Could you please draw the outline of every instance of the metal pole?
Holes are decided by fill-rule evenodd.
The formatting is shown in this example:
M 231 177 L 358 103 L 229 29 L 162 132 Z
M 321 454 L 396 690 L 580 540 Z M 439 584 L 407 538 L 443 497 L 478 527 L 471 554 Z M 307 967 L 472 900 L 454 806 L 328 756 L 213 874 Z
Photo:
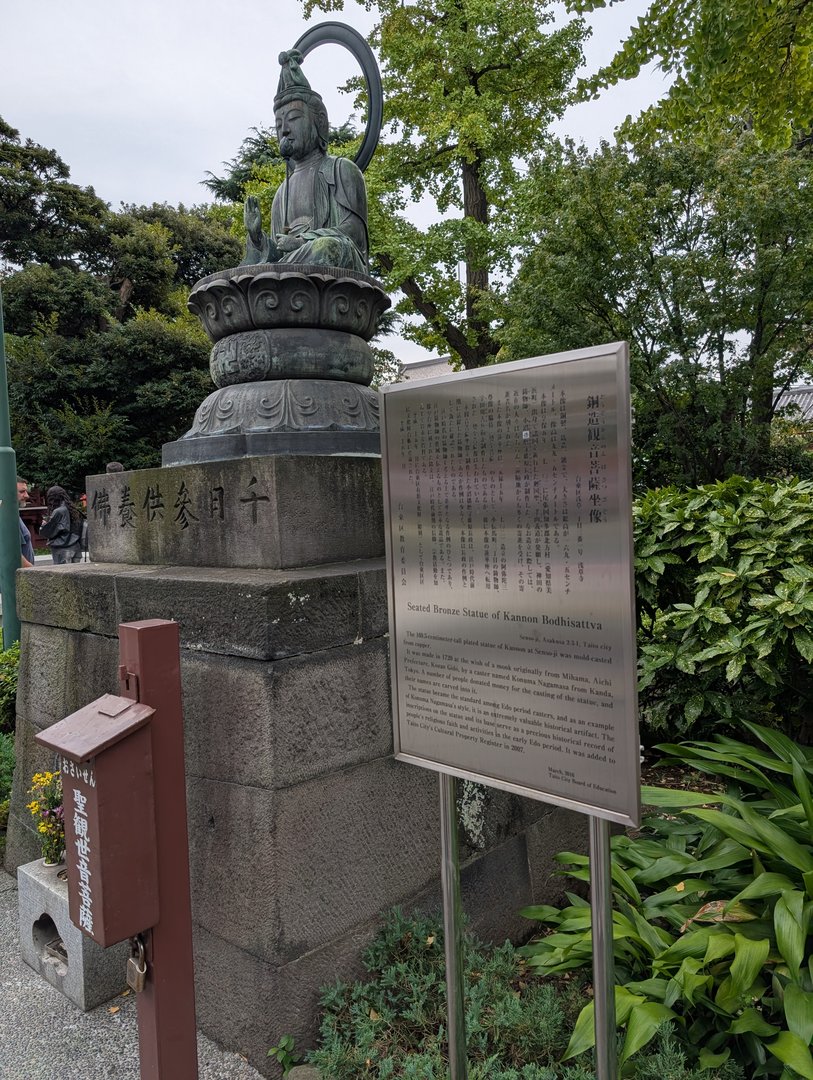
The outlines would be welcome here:
M 178 623 L 165 620 L 147 620 L 119 625 L 121 694 L 157 709 L 151 724 L 159 905 L 159 921 L 146 935 L 147 982 L 137 997 L 141 1080 L 198 1080 L 190 888 Z
M 16 456 L 11 444 L 7 376 L 4 340 L 4 329 L 2 295 L 0 291 L 0 594 L 2 598 L 2 613 L 3 647 L 7 648 L 20 638 L 20 625 L 16 607 L 16 573 L 21 565 L 21 552 L 16 481 Z
M 440 773 L 439 777 L 441 828 L 441 873 L 443 900 L 448 1021 L 447 1019 L 450 1080 L 467 1080 L 465 1009 L 463 969 L 462 917 L 460 893 L 458 834 L 458 821 L 456 805 L 456 778 Z
M 614 966 L 609 822 L 590 814 L 589 819 L 593 970 L 596 1067 L 597 1080 L 617 1080 L 616 1030 L 614 992 Z

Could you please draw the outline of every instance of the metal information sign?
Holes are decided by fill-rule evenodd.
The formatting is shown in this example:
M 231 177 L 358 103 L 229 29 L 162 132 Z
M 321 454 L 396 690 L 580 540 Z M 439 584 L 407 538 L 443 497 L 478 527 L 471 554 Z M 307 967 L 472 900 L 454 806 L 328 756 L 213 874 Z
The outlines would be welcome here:
M 620 343 L 385 387 L 382 391 L 382 437 L 396 758 L 452 775 L 470 779 L 625 824 L 638 825 L 640 801 L 631 531 L 630 418 L 627 347 Z

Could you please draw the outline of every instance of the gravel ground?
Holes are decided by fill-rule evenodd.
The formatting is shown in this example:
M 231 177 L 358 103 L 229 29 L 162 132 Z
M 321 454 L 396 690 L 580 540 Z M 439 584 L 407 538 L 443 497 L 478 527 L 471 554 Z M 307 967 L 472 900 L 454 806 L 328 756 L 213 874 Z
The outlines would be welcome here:
M 139 1080 L 137 1019 L 134 995 L 121 996 L 87 1013 L 81 1011 L 20 960 L 18 940 L 18 906 L 16 880 L 0 869 L 0 1080 Z M 198 1040 L 199 1080 L 259 1080 L 260 1074 L 238 1056 L 220 1049 L 199 1033 Z

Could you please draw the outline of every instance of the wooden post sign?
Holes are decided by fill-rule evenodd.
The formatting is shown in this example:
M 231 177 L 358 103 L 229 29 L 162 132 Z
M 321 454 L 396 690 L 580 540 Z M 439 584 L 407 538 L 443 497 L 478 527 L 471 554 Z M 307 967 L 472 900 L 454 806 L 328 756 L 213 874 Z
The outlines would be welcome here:
M 63 788 L 69 911 L 72 922 L 103 947 L 109 947 L 157 924 L 159 906 L 150 721 L 156 710 L 123 697 L 107 694 L 36 735 L 36 741 L 59 754 Z

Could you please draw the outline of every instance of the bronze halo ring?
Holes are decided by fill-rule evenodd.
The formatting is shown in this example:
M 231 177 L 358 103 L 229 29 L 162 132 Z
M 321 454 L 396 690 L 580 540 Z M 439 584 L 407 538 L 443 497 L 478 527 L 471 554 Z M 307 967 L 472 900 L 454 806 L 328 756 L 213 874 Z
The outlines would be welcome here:
M 379 69 L 374 55 L 368 43 L 360 33 L 348 25 L 335 21 L 327 21 L 306 30 L 293 47 L 305 57 L 318 45 L 328 43 L 341 45 L 351 52 L 360 65 L 368 93 L 368 115 L 363 141 L 353 161 L 363 172 L 369 164 L 378 143 L 383 121 L 383 92 Z

